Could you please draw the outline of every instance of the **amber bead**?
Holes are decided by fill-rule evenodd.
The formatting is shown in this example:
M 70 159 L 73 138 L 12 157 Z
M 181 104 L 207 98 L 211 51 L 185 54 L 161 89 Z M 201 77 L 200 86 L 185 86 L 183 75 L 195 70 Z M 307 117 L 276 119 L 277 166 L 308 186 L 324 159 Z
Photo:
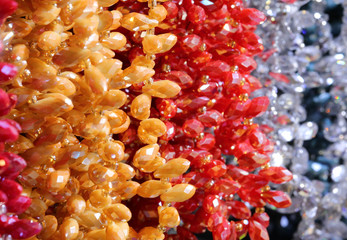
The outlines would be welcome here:
M 131 31 L 139 31 L 148 30 L 157 26 L 158 26 L 158 21 L 154 19 L 152 19 L 147 16 L 146 15 L 134 12 L 127 14 L 122 18 L 121 23 L 122 27 L 123 27 Z
M 116 171 L 120 180 L 123 181 L 129 180 L 131 179 L 135 176 L 135 172 L 134 168 L 127 164 L 121 162 L 117 164 L 119 165 L 118 166 Z
M 138 182 L 132 181 L 127 181 L 125 182 L 118 185 L 120 185 L 117 189 L 118 192 L 121 196 L 122 200 L 126 200 L 131 198 L 136 195 L 137 191 L 137 190 L 140 185 Z
M 110 196 L 105 190 L 101 189 L 96 189 L 98 190 L 95 190 L 90 193 L 89 200 L 92 205 L 97 208 L 103 208 L 111 204 L 112 200 Z
M 123 91 L 119 90 L 109 90 L 103 97 L 100 102 L 99 104 L 104 107 L 106 107 L 110 110 L 121 107 L 125 104 L 127 99 L 126 95 Z
M 31 204 L 30 206 L 27 210 L 26 213 L 33 217 L 42 217 L 44 216 L 46 211 L 48 208 L 48 207 L 45 203 L 45 202 L 40 199 L 34 198 L 31 200 Z
M 143 228 L 139 231 L 138 236 L 139 240 L 162 240 L 166 237 L 165 236 L 159 229 L 152 227 L 147 227 Z
M 61 237 L 61 239 L 66 240 L 73 240 L 77 238 L 79 231 L 79 225 L 77 221 L 75 219 L 71 218 L 66 218 L 61 225 L 60 224 L 59 230 Z
M 150 114 L 151 103 L 152 99 L 150 95 L 146 94 L 141 94 L 134 98 L 134 99 L 131 104 L 131 115 L 135 118 L 139 120 L 144 120 L 148 118 L 149 118 Z
M 123 48 L 126 44 L 127 42 L 126 37 L 122 34 L 118 32 L 112 32 L 108 37 L 101 40 L 101 43 L 108 48 L 114 50 L 119 50 Z
M 144 143 L 150 144 L 154 144 L 157 142 L 157 138 L 163 136 L 166 132 L 166 127 L 165 123 L 158 119 L 154 118 L 150 118 L 140 122 L 140 125 L 138 129 L 138 136 L 140 140 Z
M 106 240 L 106 230 L 104 229 L 99 229 L 97 230 L 93 230 L 88 232 L 84 237 L 84 239 L 89 240 Z
M 68 166 L 71 168 L 77 171 L 81 171 L 85 172 L 88 171 L 90 165 L 98 162 L 101 161 L 101 157 L 98 154 L 94 153 L 89 153 L 85 156 L 84 154 L 83 156 L 76 159 L 73 159 L 72 163 Z M 75 152 L 75 154 L 78 154 L 78 152 Z
M 133 160 L 133 165 L 136 167 L 141 168 L 141 166 L 147 166 L 145 165 L 153 161 L 157 155 L 159 151 L 159 145 L 157 144 L 152 144 L 141 148 L 135 153 Z
M 104 185 L 108 183 L 108 182 L 112 182 L 113 180 L 117 179 L 118 176 L 116 172 L 109 168 L 102 166 L 104 165 L 98 164 L 93 164 L 89 166 L 88 173 L 89 179 L 98 185 Z
M 86 208 L 86 203 L 83 197 L 79 195 L 75 195 L 70 197 L 66 204 L 67 211 L 71 214 L 79 214 L 83 212 Z
M 180 217 L 178 212 L 176 208 L 172 207 L 169 207 L 162 209 L 164 207 L 160 207 L 158 208 L 159 214 L 159 224 L 163 226 L 172 228 L 177 227 L 180 223 Z
M 176 83 L 172 81 L 168 80 L 160 80 L 144 86 L 143 85 L 142 91 L 154 97 L 163 98 L 170 98 L 174 97 L 179 93 L 181 89 L 179 85 Z
M 69 179 L 70 175 L 70 171 L 68 170 L 59 170 L 52 172 L 47 178 L 47 188 L 49 191 L 56 192 L 62 190 L 66 185 Z
M 106 215 L 107 216 L 114 221 L 128 221 L 130 220 L 132 215 L 130 210 L 124 205 L 120 203 L 116 203 L 106 207 L 106 208 L 103 209 L 103 211 Z
M 169 33 L 164 33 L 166 34 L 154 35 L 146 35 L 143 40 L 142 43 L 143 47 L 143 51 L 147 54 L 156 54 L 163 53 L 168 51 L 175 45 L 177 41 L 177 37 L 173 34 Z
M 100 229 L 106 223 L 106 219 L 98 212 L 91 210 L 87 210 L 85 211 L 77 216 L 77 215 L 73 217 L 78 221 L 78 224 L 84 227 L 92 230 L 96 229 Z
M 174 186 L 166 192 L 160 196 L 160 198 L 162 201 L 169 202 L 181 202 L 185 201 L 189 199 L 194 195 L 196 190 L 195 186 L 188 184 L 178 184 Z
M 137 191 L 137 194 L 142 197 L 147 198 L 155 198 L 161 195 L 171 188 L 171 184 L 168 182 L 161 181 L 157 180 L 149 180 L 141 184 Z
M 164 165 L 159 167 L 154 173 L 154 177 L 159 178 L 171 178 L 180 176 L 188 170 L 190 166 L 190 161 L 182 158 L 174 158 L 176 159 L 172 159 L 169 161 Z
M 131 66 L 125 69 L 121 75 L 121 79 L 125 81 L 126 83 L 133 84 L 140 83 L 149 80 L 155 73 L 155 71 L 151 68 L 146 67 L 142 66 L 135 65 L 131 65 Z
M 42 49 L 43 50 L 52 50 L 58 47 L 61 43 L 61 35 L 58 33 L 51 31 L 44 31 L 40 36 L 38 40 L 38 47 Z
M 98 143 L 98 152 L 101 157 L 102 157 L 104 161 L 111 162 L 119 162 L 123 160 L 124 158 L 124 146 L 121 142 L 117 141 L 110 141 L 100 143 L 99 145 Z
M 57 230 L 58 226 L 58 222 L 56 217 L 52 215 L 47 215 L 43 217 L 42 226 L 43 227 L 41 233 L 39 234 L 39 238 L 44 239 L 49 239 Z
M 80 124 L 79 127 L 79 134 L 83 137 L 87 139 L 92 139 L 96 137 L 104 138 L 110 134 L 111 128 L 110 124 L 108 120 L 105 116 L 95 113 L 96 114 L 91 114 L 86 117 L 85 121 Z
M 124 233 L 119 225 L 113 222 L 111 222 L 106 228 L 106 239 L 109 240 L 125 240 L 127 239 Z
M 167 11 L 165 7 L 163 5 L 159 5 L 157 6 L 156 6 L 150 9 L 148 14 L 150 18 L 158 20 L 160 22 L 161 22 L 165 19 L 167 15 Z
M 53 5 L 48 4 L 50 5 L 43 5 L 41 6 L 33 12 L 33 14 L 32 18 L 35 23 L 39 25 L 47 25 L 57 18 L 61 10 L 61 9 L 52 4 Z

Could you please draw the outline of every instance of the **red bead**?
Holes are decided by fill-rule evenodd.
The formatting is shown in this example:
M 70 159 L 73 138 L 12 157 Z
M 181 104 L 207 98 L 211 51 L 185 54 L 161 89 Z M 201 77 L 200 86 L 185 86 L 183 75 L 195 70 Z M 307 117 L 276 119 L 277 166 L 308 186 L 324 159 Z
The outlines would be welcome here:
M 250 118 L 251 117 L 256 117 L 260 115 L 266 111 L 270 102 L 269 103 L 269 99 L 266 97 L 259 97 L 252 99 L 252 101 L 249 108 L 248 109 L 246 115 L 246 117 Z
M 249 173 L 243 169 L 240 168 L 233 165 L 228 165 L 227 168 L 228 166 L 227 174 L 235 180 L 237 180 L 244 176 L 247 176 Z
M 192 240 L 198 240 L 198 238 L 188 230 L 180 226 L 178 226 L 177 229 L 177 234 L 179 237 L 179 239 Z
M 218 195 L 206 195 L 203 201 L 202 207 L 203 205 L 204 210 L 208 213 L 212 214 L 217 212 L 220 211 L 221 205 L 222 204 L 220 199 Z
M 230 240 L 230 237 L 232 233 L 231 231 L 230 224 L 226 218 L 223 222 L 216 226 L 212 233 L 213 237 L 214 240 Z
M 225 82 L 223 92 L 226 96 L 239 96 L 242 94 L 247 94 L 249 95 L 251 91 L 251 88 L 249 84 L 242 76 L 239 72 L 236 71 L 228 73 Z
M 190 59 L 188 59 L 188 62 L 191 67 L 200 67 L 205 64 L 209 62 L 212 58 L 212 54 L 206 51 L 200 52 L 199 51 L 193 54 L 192 54 Z
M 210 100 L 210 98 L 203 96 L 201 96 L 199 97 L 193 94 L 187 94 L 189 95 L 184 95 L 180 97 L 176 100 L 176 103 L 177 107 L 183 110 L 187 111 L 191 111 L 196 110 L 205 106 Z
M 6 203 L 8 201 L 8 197 L 7 196 L 4 192 L 0 190 L 0 202 L 2 203 Z
M 270 168 L 260 170 L 259 173 L 259 175 L 274 183 L 279 184 L 287 182 L 293 179 L 293 176 L 291 172 L 285 168 L 283 167 L 268 167 Z
M 31 198 L 30 198 L 26 196 L 18 196 L 17 198 L 11 199 L 7 202 L 6 207 L 7 207 L 7 211 L 13 213 L 17 214 L 21 214 L 26 211 L 26 210 L 31 204 Z
M 206 15 L 205 11 L 202 7 L 194 5 L 193 6 L 189 8 L 188 15 L 188 20 L 194 24 L 199 24 L 203 23 L 206 19 Z
M 3 116 L 8 114 L 15 105 L 17 102 L 17 96 L 12 94 L 7 94 L 4 90 L 0 89 L 0 116 Z
M 238 163 L 240 167 L 247 169 L 251 170 L 250 171 L 263 165 L 264 165 L 270 161 L 270 157 L 267 155 L 255 152 L 250 152 L 248 153 L 243 155 L 238 159 Z
M 24 169 L 27 165 L 26 161 L 21 157 L 15 154 L 6 152 L 2 152 L 4 153 L 0 153 L 0 159 L 4 159 L 6 158 L 8 160 L 9 164 L 8 168 L 2 174 L 2 176 L 10 179 L 14 179 L 11 177 L 15 176 L 16 178 L 16 174 Z
M 242 116 L 247 112 L 251 105 L 251 100 L 249 99 L 242 101 L 238 99 L 232 99 L 229 105 L 227 110 L 225 112 L 225 116 L 233 119 L 238 118 Z
M 0 175 L 2 175 L 8 168 L 10 166 L 9 159 L 2 154 L 0 154 Z
M 219 92 L 220 87 L 218 83 L 214 82 L 209 82 L 207 83 L 202 83 L 197 89 L 197 93 L 198 91 L 199 95 L 207 96 L 212 98 L 213 97 Z
M 15 77 L 17 73 L 17 69 L 16 66 L 8 63 L 2 62 L 0 62 L 0 84 L 8 81 Z M 1 11 L 0 10 L 0 15 L 1 15 Z M 1 16 L 0 17 L 1 19 Z
M 204 128 L 203 124 L 200 121 L 196 119 L 190 119 L 185 121 L 182 127 L 185 135 L 193 138 L 197 137 L 203 132 Z
M 290 206 L 292 202 L 291 201 L 290 197 L 285 193 L 281 191 L 268 191 L 262 193 L 262 197 L 270 204 L 278 208 L 286 208 Z
M 228 209 L 228 213 L 234 217 L 234 218 L 239 219 L 246 219 L 250 218 L 251 214 L 251 212 L 249 208 L 242 202 L 238 201 L 228 201 L 227 203 Z
M 202 122 L 203 123 L 205 127 L 211 127 L 220 125 L 221 121 L 222 123 L 223 118 L 222 114 L 219 111 L 215 110 L 208 110 L 202 114 L 198 116 L 198 120 Z
M 206 185 L 210 180 L 210 179 L 206 174 L 198 172 L 191 172 L 185 175 L 184 176 L 186 182 L 191 184 L 195 186 L 196 188 L 200 188 Z
M 256 9 L 252 8 L 246 8 L 241 11 L 241 13 L 238 18 L 241 22 L 242 24 L 253 25 L 257 25 L 266 20 L 266 17 L 264 13 Z
M 0 120 L 0 141 L 3 142 L 12 142 L 17 140 L 19 134 L 17 128 L 12 125 L 9 121 L 4 120 Z
M 212 194 L 216 194 L 222 197 L 229 196 L 236 193 L 240 188 L 241 186 L 238 182 L 228 179 L 217 179 L 215 183 L 208 191 L 208 192 Z
M 0 183 L 0 190 L 5 193 L 10 200 L 11 200 L 18 197 L 22 192 L 23 190 L 22 186 L 16 182 L 12 180 L 6 179 L 5 179 L 1 182 Z
M 166 132 L 163 136 L 160 137 L 161 140 L 168 141 L 172 140 L 174 138 L 176 130 L 175 131 L 175 127 L 170 121 L 166 121 L 163 123 L 165 123 L 167 131 Z
M 176 17 L 178 12 L 178 8 L 176 4 L 172 2 L 168 1 L 166 2 L 164 2 L 163 5 L 166 9 L 167 11 L 167 15 L 166 19 L 172 19 Z
M 269 236 L 267 231 L 265 227 L 260 223 L 256 221 L 252 220 L 249 221 L 249 226 L 248 230 L 249 234 L 251 240 L 269 240 Z
M 226 172 L 227 168 L 224 162 L 223 162 L 219 160 L 214 160 L 204 166 L 204 173 L 205 173 L 209 176 L 213 178 L 217 178 L 223 176 Z
M 265 201 L 261 196 L 261 190 L 259 189 L 249 189 L 241 188 L 237 193 L 242 200 L 246 202 L 247 202 L 254 207 L 261 207 L 265 206 L 266 202 Z
M 249 141 L 251 145 L 255 148 L 258 148 L 262 146 L 266 143 L 267 139 L 265 134 L 258 129 L 253 129 L 249 134 Z
M 177 107 L 175 103 L 172 99 L 158 99 L 156 102 L 156 108 L 158 109 L 160 116 L 169 119 L 167 118 L 172 118 L 176 115 L 177 111 Z
M 255 60 L 252 58 L 246 55 L 240 55 L 235 57 L 234 58 L 235 64 L 239 67 L 239 71 L 242 73 L 249 73 L 256 69 L 257 68 L 257 64 Z
M 193 85 L 194 81 L 186 72 L 182 71 L 172 71 L 164 75 L 166 79 L 176 82 L 182 89 L 185 89 L 190 87 Z
M 253 217 L 252 215 L 252 220 L 256 221 L 260 223 L 266 228 L 270 225 L 269 224 L 270 219 L 267 213 L 265 212 L 261 213 L 254 213 Z
M 265 178 L 261 176 L 253 174 L 248 174 L 250 175 L 243 176 L 238 179 L 238 181 L 242 186 L 243 188 L 252 189 L 257 188 L 255 189 L 261 188 L 267 185 L 269 181 Z
M 222 223 L 226 220 L 225 216 L 219 212 L 216 213 L 212 214 L 211 214 L 208 219 L 207 224 L 208 230 L 213 231 L 218 225 Z
M 12 0 L 4 0 L 1 2 L 0 15 L 0 25 L 2 21 L 13 13 L 17 9 L 18 3 L 16 1 Z
M 209 150 L 213 148 L 215 144 L 215 138 L 212 134 L 208 133 L 205 133 L 203 138 L 199 139 L 196 143 L 197 148 L 205 150 Z
M 202 43 L 202 41 L 201 37 L 195 34 L 189 34 L 191 35 L 184 36 L 180 41 L 182 49 L 188 53 L 198 51 Z
M 8 225 L 7 229 L 13 238 L 18 239 L 24 239 L 29 238 L 37 234 L 41 231 L 42 227 L 40 223 L 37 222 L 33 222 L 27 219 L 21 219 L 9 225 Z
M 206 64 L 201 70 L 202 73 L 210 76 L 211 77 L 217 77 L 215 78 L 221 77 L 225 74 L 229 72 L 230 72 L 231 68 L 230 65 L 223 61 L 217 60 L 215 61 L 211 61 Z

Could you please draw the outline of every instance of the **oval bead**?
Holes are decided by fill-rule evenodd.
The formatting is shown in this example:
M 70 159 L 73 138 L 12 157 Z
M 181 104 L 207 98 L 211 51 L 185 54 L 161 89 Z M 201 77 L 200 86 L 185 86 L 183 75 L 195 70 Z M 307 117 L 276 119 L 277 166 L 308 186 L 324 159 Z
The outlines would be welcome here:
M 154 177 L 159 178 L 172 178 L 180 176 L 188 170 L 190 166 L 190 161 L 186 159 L 182 158 L 174 158 L 176 159 L 172 159 L 169 161 L 164 165 L 158 168 L 154 173 Z
M 114 221 L 128 221 L 130 220 L 132 216 L 131 212 L 128 207 L 127 208 L 124 204 L 118 203 L 116 203 L 103 209 L 104 214 Z
M 183 202 L 191 198 L 195 193 L 196 189 L 193 185 L 187 184 L 177 184 L 166 192 L 160 196 L 160 198 L 162 201 L 169 202 Z
M 172 81 L 168 80 L 160 80 L 149 84 L 148 84 L 142 87 L 142 91 L 152 96 L 152 97 L 165 98 L 170 98 L 175 97 L 179 93 L 181 89 L 179 85 L 176 83 Z
M 169 182 L 165 182 L 157 180 L 149 180 L 141 184 L 137 191 L 137 194 L 142 197 L 147 198 L 155 198 L 161 195 L 171 188 L 171 184 Z

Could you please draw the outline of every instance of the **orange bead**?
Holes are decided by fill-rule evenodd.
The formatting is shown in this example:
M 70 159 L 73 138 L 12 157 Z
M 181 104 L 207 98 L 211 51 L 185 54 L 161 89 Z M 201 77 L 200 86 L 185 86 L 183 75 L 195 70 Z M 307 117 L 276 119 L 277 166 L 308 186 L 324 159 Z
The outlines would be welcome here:
M 180 223 L 180 217 L 178 212 L 176 208 L 172 207 L 168 207 L 164 209 L 159 209 L 159 224 L 165 227 L 168 227 L 172 228 L 177 227 Z
M 169 182 L 165 182 L 156 180 L 149 180 L 141 184 L 137 191 L 137 194 L 142 197 L 147 198 L 155 198 L 161 195 L 167 191 L 171 188 L 171 184 Z
M 174 158 L 176 159 L 172 159 L 169 161 L 164 165 L 158 168 L 154 173 L 154 177 L 159 178 L 172 178 L 180 176 L 188 170 L 190 166 L 190 161 L 182 158 Z
M 187 200 L 191 198 L 195 193 L 196 189 L 193 185 L 187 184 L 177 184 L 166 192 L 160 196 L 160 198 L 162 201 L 169 202 L 182 202 Z
M 139 31 L 148 30 L 157 26 L 158 26 L 158 21 L 154 19 L 152 19 L 147 16 L 146 15 L 134 12 L 133 12 L 126 15 L 122 18 L 121 23 L 122 27 L 123 27 L 131 31 Z
M 144 120 L 148 118 L 149 118 L 150 114 L 151 103 L 152 99 L 150 95 L 144 94 L 140 94 L 132 101 L 131 106 L 131 115 L 135 118 L 139 120 Z
M 75 195 L 70 197 L 66 204 L 67 212 L 68 210 L 69 214 L 78 214 L 83 213 L 86 207 L 86 203 L 82 196 L 78 195 Z
M 154 97 L 163 98 L 170 98 L 174 97 L 179 93 L 181 89 L 178 84 L 172 81 L 166 80 L 160 80 L 146 85 L 142 87 L 142 91 Z
M 59 230 L 60 234 L 62 240 L 73 240 L 77 238 L 79 231 L 79 225 L 77 221 L 75 219 L 71 218 L 66 218 L 60 226 Z
M 153 161 L 157 155 L 159 151 L 159 145 L 157 144 L 153 144 L 140 148 L 135 154 L 133 160 L 133 164 L 134 166 L 139 168 L 142 166 L 144 166 L 149 162 Z
M 115 181 L 114 180 L 118 177 L 117 173 L 109 168 L 102 166 L 104 165 L 98 164 L 93 164 L 89 166 L 88 175 L 91 181 L 98 185 L 105 185 L 109 182 Z
M 131 219 L 132 215 L 130 210 L 124 205 L 120 203 L 116 203 L 106 207 L 106 208 L 103 209 L 104 214 L 114 221 L 128 221 Z
M 144 227 L 146 228 L 142 228 L 138 234 L 139 240 L 162 240 L 166 237 L 165 236 L 161 231 L 156 228 L 152 227 Z
M 70 171 L 68 170 L 59 170 L 52 172 L 47 178 L 47 182 L 46 186 L 48 191 L 55 192 L 62 190 L 66 185 L 69 179 L 70 175 Z
M 143 51 L 147 54 L 156 54 L 163 53 L 168 51 L 175 45 L 177 41 L 177 37 L 173 34 L 169 33 L 164 33 L 166 34 L 154 35 L 146 35 L 144 38 L 142 42 L 143 47 Z

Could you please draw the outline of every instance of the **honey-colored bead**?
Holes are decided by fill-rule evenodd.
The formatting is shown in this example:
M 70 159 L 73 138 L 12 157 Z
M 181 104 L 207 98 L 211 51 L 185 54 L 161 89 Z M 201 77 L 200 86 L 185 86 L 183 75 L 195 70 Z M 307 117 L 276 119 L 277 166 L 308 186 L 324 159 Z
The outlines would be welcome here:
M 48 93 L 40 96 L 38 101 L 33 103 L 29 104 L 29 110 L 34 111 L 32 112 L 44 115 L 51 115 L 58 116 L 63 114 L 73 109 L 73 104 L 71 100 L 67 97 L 59 93 Z
M 158 156 L 157 155 L 153 161 L 147 163 L 147 164 L 143 166 L 142 165 L 140 169 L 142 172 L 149 173 L 153 172 L 166 163 L 166 160 L 163 158 Z
M 8 149 L 8 151 L 16 154 L 20 154 L 25 152 L 27 150 L 34 147 L 32 141 L 25 137 L 21 135 L 19 135 L 17 141 L 9 146 Z
M 181 202 L 185 201 L 189 199 L 194 195 L 196 190 L 195 186 L 188 184 L 177 184 L 166 192 L 160 196 L 160 198 L 162 201 L 169 202 Z
M 102 12 L 98 14 L 99 20 L 99 24 L 97 30 L 98 32 L 102 32 L 107 30 L 112 26 L 113 20 L 113 16 L 111 12 L 109 11 L 102 11 Z
M 175 45 L 177 41 L 177 37 L 174 34 L 168 33 L 164 34 L 156 35 L 146 35 L 144 38 L 142 42 L 143 47 L 143 51 L 147 54 L 156 54 L 163 53 L 168 51 Z
M 133 160 L 133 164 L 134 166 L 139 168 L 142 166 L 144 166 L 149 162 L 153 161 L 157 155 L 159 151 L 159 145 L 157 144 L 153 144 L 140 148 L 135 154 Z
M 61 116 L 73 127 L 75 127 L 79 124 L 85 120 L 85 115 L 81 111 L 75 110 L 74 109 L 65 114 Z
M 127 164 L 120 162 L 119 164 L 118 162 L 118 167 L 116 171 L 121 182 L 122 181 L 126 181 L 131 179 L 135 176 L 135 172 L 134 168 Z
M 45 127 L 43 127 L 42 131 L 33 144 L 38 145 L 44 145 L 55 144 L 60 142 L 66 138 L 68 134 L 72 131 L 71 127 L 67 122 L 60 118 L 51 118 L 47 120 L 46 121 Z
M 28 60 L 28 64 L 27 69 L 30 70 L 31 77 L 34 79 L 42 79 L 46 81 L 48 80 L 46 79 L 55 79 L 57 74 L 57 69 L 41 60 L 37 58 L 29 58 Z
M 101 41 L 102 44 L 106 47 L 113 50 L 117 50 L 121 49 L 126 45 L 127 41 L 126 37 L 122 34 L 118 32 L 111 32 L 109 36 L 107 38 L 103 38 Z
M 51 31 L 45 31 L 39 36 L 38 43 L 38 47 L 42 49 L 43 50 L 53 50 L 57 48 L 60 45 L 61 41 L 61 35 L 58 33 Z
M 138 182 L 132 181 L 126 181 L 126 182 L 119 184 L 119 186 L 117 189 L 117 191 L 120 195 L 122 200 L 126 200 L 131 198 L 136 195 L 137 191 L 137 190 L 140 185 Z
M 89 200 L 92 205 L 97 208 L 103 208 L 110 205 L 111 204 L 112 200 L 110 196 L 105 190 L 101 189 L 97 189 L 97 190 L 92 191 L 89 197 Z
M 133 12 L 126 15 L 122 18 L 121 23 L 122 27 L 123 27 L 131 31 L 139 31 L 148 30 L 158 26 L 158 21 L 154 19 L 152 19 L 147 16 L 146 15 L 134 12 Z
M 43 217 L 42 225 L 42 229 L 39 235 L 38 234 L 39 239 L 43 239 L 45 240 L 50 238 L 56 231 L 58 227 L 58 222 L 56 217 L 52 215 L 47 215 Z
M 149 68 L 154 68 L 155 64 L 155 62 L 151 59 L 145 56 L 139 55 L 141 56 L 136 56 L 136 57 L 132 62 L 131 64 L 134 65 L 141 66 Z
M 148 133 L 151 135 L 158 137 L 162 136 L 166 131 L 166 126 L 164 122 L 158 119 L 154 118 L 150 118 L 140 122 L 140 126 Z
M 101 157 L 102 157 L 104 161 L 111 162 L 119 162 L 123 160 L 124 158 L 124 145 L 117 141 L 106 141 L 108 142 L 98 144 L 98 152 Z
M 127 99 L 126 93 L 120 90 L 109 90 L 103 97 L 100 103 L 99 103 L 101 106 L 109 108 L 109 110 L 122 107 L 125 103 L 126 103 Z M 119 126 L 121 125 L 120 123 Z
M 104 114 L 107 118 L 109 122 L 111 129 L 111 133 L 116 134 L 123 132 L 127 130 L 130 124 L 130 119 L 125 112 L 119 109 L 115 109 L 111 111 L 105 111 Z
M 84 239 L 87 240 L 106 240 L 106 229 L 96 229 L 98 230 L 93 230 L 88 232 L 85 236 Z
M 176 159 L 172 159 L 169 161 L 164 165 L 158 168 L 154 173 L 154 177 L 159 178 L 172 178 L 180 176 L 188 170 L 190 166 L 190 161 L 182 158 L 174 158 Z
M 138 234 L 138 239 L 141 240 L 164 240 L 165 236 L 159 229 L 152 227 L 144 227 L 146 228 L 142 228 Z
M 149 17 L 153 19 L 155 19 L 160 22 L 161 22 L 165 19 L 167 15 L 167 11 L 165 7 L 163 5 L 159 5 L 154 7 L 149 10 Z
M 83 197 L 79 195 L 74 195 L 69 198 L 66 204 L 67 212 L 68 210 L 69 214 L 81 214 L 86 208 L 86 203 Z
M 29 51 L 28 47 L 24 44 L 16 44 L 13 48 L 11 52 L 11 56 L 10 58 L 15 61 L 26 60 L 29 58 Z
M 87 38 L 91 35 L 96 32 L 99 24 L 99 17 L 95 15 L 91 16 L 93 17 L 85 18 L 80 18 L 76 19 L 74 23 L 73 30 L 74 34 L 79 38 Z
M 100 71 L 108 80 L 110 79 L 117 74 L 121 72 L 122 66 L 122 62 L 116 59 L 107 59 L 103 61 L 96 66 Z M 114 104 L 116 104 L 115 102 Z
M 89 189 L 95 185 L 89 178 L 88 173 L 89 172 L 85 172 L 81 174 L 76 178 L 79 180 L 81 189 Z
M 48 207 L 45 203 L 45 202 L 40 199 L 34 198 L 33 198 L 30 206 L 26 211 L 26 213 L 30 215 L 32 217 L 42 217 L 44 216 L 46 211 L 48 208 Z
M 86 49 L 82 49 L 78 47 L 68 47 L 64 48 L 56 54 L 55 55 L 52 60 L 56 64 L 63 68 L 76 66 L 78 64 L 85 59 L 89 57 L 90 53 L 90 50 Z
M 105 219 L 101 213 L 95 211 L 89 210 L 84 211 L 84 212 L 77 216 L 77 215 L 74 216 L 77 221 L 78 221 L 79 225 L 80 225 L 88 229 L 94 230 L 102 228 L 105 223 L 106 225 L 107 220 Z
M 109 7 L 117 3 L 119 0 L 98 0 L 98 3 L 100 7 Z
M 61 9 L 53 5 L 44 5 L 42 6 L 33 12 L 32 18 L 35 23 L 39 25 L 47 25 L 57 18 L 61 10 Z
M 56 192 L 62 190 L 66 185 L 69 179 L 70 175 L 70 171 L 68 170 L 59 170 L 52 172 L 47 178 L 47 189 L 52 192 Z
M 73 240 L 77 238 L 79 231 L 79 225 L 77 221 L 75 219 L 71 218 L 65 218 L 63 222 L 60 226 L 59 230 L 61 237 L 62 240 Z
M 140 94 L 132 101 L 131 106 L 131 113 L 133 117 L 139 120 L 143 120 L 147 119 L 150 115 L 151 102 L 152 100 L 151 96 L 147 94 Z
M 120 11 L 116 10 L 112 10 L 114 11 L 111 11 L 113 20 L 112 24 L 109 30 L 114 30 L 121 26 L 121 23 L 120 22 L 123 16 L 123 15 Z
M 149 180 L 141 184 L 137 191 L 137 194 L 142 197 L 147 198 L 155 198 L 163 194 L 171 188 L 171 183 L 157 180 Z
M 79 125 L 79 134 L 83 137 L 87 139 L 92 139 L 96 137 L 104 138 L 110 134 L 111 129 L 110 124 L 107 118 L 103 116 L 96 113 L 95 114 L 91 114 L 87 116 L 84 122 Z
M 113 181 L 118 177 L 117 173 L 109 168 L 102 166 L 104 165 L 98 164 L 91 164 L 88 171 L 88 175 L 91 181 L 93 181 L 95 184 L 100 185 L 106 184 Z
M 165 227 L 169 227 L 172 228 L 177 227 L 180 223 L 180 217 L 178 212 L 176 208 L 172 207 L 168 207 L 162 210 L 159 210 L 159 224 Z
M 128 207 L 120 203 L 116 203 L 103 209 L 104 214 L 114 221 L 128 221 L 130 220 L 132 216 L 131 212 Z
M 149 84 L 142 87 L 142 91 L 154 97 L 163 98 L 170 98 L 175 97 L 179 93 L 181 89 L 178 84 L 172 81 L 168 80 L 161 80 L 159 81 L 154 82 L 151 84 Z
M 106 231 L 106 239 L 109 240 L 125 240 L 127 239 L 119 225 L 113 222 L 112 222 L 107 226 Z
M 155 73 L 155 72 L 153 69 L 141 66 L 131 65 L 131 66 L 125 69 L 122 74 L 122 78 L 125 82 L 130 84 L 134 84 L 149 80 Z
M 33 21 L 31 20 L 19 18 L 15 18 L 12 22 L 12 26 L 14 34 L 19 38 L 23 38 L 27 36 L 31 33 L 34 26 Z
M 94 93 L 97 94 L 102 94 L 107 91 L 108 87 L 108 81 L 106 77 L 101 73 L 99 69 L 93 66 L 91 66 L 85 70 L 84 71 L 86 80 L 89 85 Z

